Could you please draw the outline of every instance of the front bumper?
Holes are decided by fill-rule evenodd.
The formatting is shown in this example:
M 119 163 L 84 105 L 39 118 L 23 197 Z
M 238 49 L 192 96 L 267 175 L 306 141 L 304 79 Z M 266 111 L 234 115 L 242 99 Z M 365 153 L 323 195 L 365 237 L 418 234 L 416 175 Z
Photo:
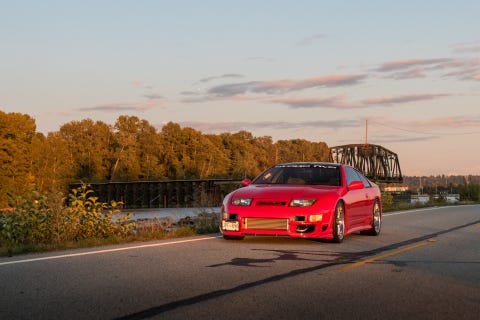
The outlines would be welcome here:
M 287 236 L 297 238 L 332 238 L 332 230 L 330 220 L 323 213 L 322 220 L 313 222 L 309 221 L 308 216 L 302 215 L 297 215 L 289 217 L 263 217 L 241 216 L 234 214 L 221 221 L 220 230 L 224 236 L 230 236 L 260 235 L 283 236 Z

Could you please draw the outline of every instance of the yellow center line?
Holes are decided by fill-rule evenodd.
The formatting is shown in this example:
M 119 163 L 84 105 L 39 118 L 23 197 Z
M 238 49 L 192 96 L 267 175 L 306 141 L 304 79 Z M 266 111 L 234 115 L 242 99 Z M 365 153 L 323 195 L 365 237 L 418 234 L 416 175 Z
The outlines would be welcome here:
M 392 256 L 411 250 L 412 250 L 432 243 L 436 241 L 432 239 L 426 241 L 414 244 L 404 247 L 382 254 L 360 261 L 349 264 L 341 267 L 340 269 L 342 270 L 346 270 L 362 266 L 368 263 L 369 263 L 388 257 Z

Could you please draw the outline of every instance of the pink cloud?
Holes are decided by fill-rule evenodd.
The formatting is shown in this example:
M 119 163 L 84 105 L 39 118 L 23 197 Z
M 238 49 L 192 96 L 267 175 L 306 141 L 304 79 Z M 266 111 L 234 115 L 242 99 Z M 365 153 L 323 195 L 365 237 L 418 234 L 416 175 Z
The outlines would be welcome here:
M 85 107 L 76 109 L 79 111 L 87 111 L 89 112 L 94 111 L 114 113 L 114 112 L 135 111 L 143 112 L 149 109 L 163 105 L 161 99 L 147 99 L 146 101 L 140 102 L 117 102 L 105 104 L 98 105 L 91 107 Z
M 226 84 L 213 87 L 208 90 L 208 95 L 223 97 L 243 94 L 250 92 L 260 94 L 283 94 L 289 92 L 321 87 L 337 87 L 354 85 L 359 83 L 367 76 L 365 75 L 334 74 L 321 77 L 317 77 L 300 80 L 289 80 L 259 81 L 255 81 L 239 83 Z
M 349 103 L 345 101 L 345 97 L 341 96 L 332 96 L 334 97 L 318 98 L 313 98 L 309 97 L 305 98 L 291 97 L 281 98 L 268 100 L 268 102 L 275 103 L 283 104 L 293 108 L 340 108 L 344 109 L 349 108 L 361 107 L 361 106 Z
M 431 100 L 443 97 L 450 96 L 450 94 L 414 94 L 410 95 L 405 95 L 390 97 L 383 97 L 373 98 L 362 100 L 363 105 L 386 105 L 397 104 L 408 103 L 418 101 Z
M 386 97 L 378 97 L 366 99 L 359 101 L 348 101 L 345 96 L 336 96 L 320 98 L 310 97 L 302 98 L 304 97 L 287 97 L 267 100 L 266 102 L 283 104 L 293 108 L 335 108 L 339 109 L 360 108 L 364 108 L 376 106 L 389 106 L 397 104 L 405 104 L 419 101 L 432 100 L 439 98 L 450 96 L 450 94 L 413 94 L 411 95 L 405 95 Z
M 317 128 L 319 127 L 335 129 L 342 127 L 343 128 L 352 127 L 356 128 L 364 123 L 360 121 L 344 119 L 340 120 L 330 120 L 318 120 L 297 122 L 281 121 L 270 121 L 248 122 L 195 122 L 197 121 L 189 122 L 183 122 L 179 123 L 184 127 L 190 127 L 203 132 L 232 132 L 244 130 L 255 130 L 268 128 L 278 130 L 285 130 L 303 128 Z
M 426 72 L 437 71 L 445 72 L 441 77 L 455 77 L 461 80 L 480 81 L 480 59 L 476 58 L 470 59 L 447 59 L 416 59 L 392 61 L 384 63 L 374 70 L 375 71 L 388 74 L 387 78 L 400 79 L 404 79 L 421 78 L 426 77 Z
M 452 61 L 451 59 L 442 58 L 440 59 L 412 59 L 392 61 L 386 62 L 376 69 L 376 71 L 383 72 L 388 72 L 392 71 L 408 69 L 417 66 L 428 66 L 442 64 Z

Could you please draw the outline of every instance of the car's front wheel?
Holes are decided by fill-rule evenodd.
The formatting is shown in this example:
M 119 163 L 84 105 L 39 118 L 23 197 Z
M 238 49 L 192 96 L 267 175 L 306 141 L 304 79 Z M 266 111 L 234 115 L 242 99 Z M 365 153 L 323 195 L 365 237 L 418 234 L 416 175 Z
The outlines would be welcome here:
M 337 243 L 341 243 L 343 241 L 345 234 L 345 213 L 344 206 L 342 202 L 339 202 L 336 206 L 334 214 L 333 225 L 333 241 Z

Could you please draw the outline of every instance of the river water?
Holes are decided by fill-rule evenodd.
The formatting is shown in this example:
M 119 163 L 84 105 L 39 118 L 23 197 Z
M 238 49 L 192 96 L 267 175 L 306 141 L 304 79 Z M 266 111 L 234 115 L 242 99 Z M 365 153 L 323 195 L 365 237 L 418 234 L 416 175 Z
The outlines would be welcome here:
M 220 207 L 197 207 L 195 208 L 160 208 L 138 209 L 122 209 L 121 214 L 132 214 L 131 220 L 135 221 L 138 220 L 160 218 L 165 218 L 169 217 L 173 219 L 174 222 L 178 221 L 183 218 L 196 216 L 202 213 L 213 213 L 220 214 Z

